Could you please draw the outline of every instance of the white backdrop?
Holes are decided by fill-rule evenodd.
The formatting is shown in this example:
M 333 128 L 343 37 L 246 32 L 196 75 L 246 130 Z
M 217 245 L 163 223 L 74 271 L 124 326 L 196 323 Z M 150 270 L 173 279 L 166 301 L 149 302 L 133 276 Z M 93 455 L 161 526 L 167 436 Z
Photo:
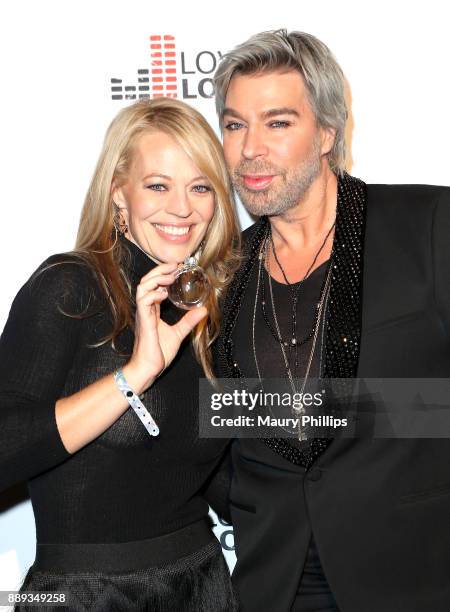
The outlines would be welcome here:
M 13 297 L 39 263 L 52 253 L 72 249 L 82 202 L 108 122 L 127 100 L 113 100 L 111 87 L 145 87 L 146 74 L 137 70 L 151 70 L 150 36 L 174 36 L 174 66 L 178 96 L 195 105 L 217 127 L 212 99 L 200 96 L 211 93 L 209 78 L 219 55 L 258 31 L 283 27 L 307 31 L 319 37 L 330 46 L 343 68 L 351 88 L 352 108 L 352 173 L 369 182 L 396 182 L 449 184 L 448 160 L 450 91 L 448 65 L 450 46 L 446 1 L 432 0 L 426 2 L 381 0 L 369 4 L 354 0 L 310 2 L 279 0 L 275 3 L 231 1 L 215 6 L 210 2 L 154 3 L 132 0 L 125 2 L 62 2 L 55 0 L 3 2 L 0 17 L 1 88 L 0 136 L 1 204 L 2 208 L 0 326 L 4 324 Z M 0 494 L 0 590 L 16 588 L 34 556 L 34 524 L 30 505 L 27 501 L 11 506 L 10 495 Z M 227 528 L 221 537 L 229 549 L 233 547 L 232 534 Z M 241 212 L 242 225 L 248 225 L 248 218 Z

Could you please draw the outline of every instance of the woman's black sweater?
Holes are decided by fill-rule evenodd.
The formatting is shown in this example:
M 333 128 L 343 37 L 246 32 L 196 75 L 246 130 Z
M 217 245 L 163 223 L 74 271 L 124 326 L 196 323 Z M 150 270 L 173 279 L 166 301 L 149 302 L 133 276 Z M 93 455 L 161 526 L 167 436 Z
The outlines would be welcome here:
M 95 346 L 111 329 L 111 318 L 98 283 L 89 266 L 73 256 L 57 255 L 48 259 L 22 288 L 14 300 L 0 343 L 0 491 L 19 481 L 28 481 L 36 522 L 38 543 L 101 542 L 117 542 L 143 539 L 177 530 L 207 515 L 208 505 L 203 491 L 210 475 L 219 462 L 227 441 L 219 439 L 201 439 L 198 435 L 198 378 L 204 375 L 193 354 L 189 339 L 185 340 L 172 364 L 144 395 L 143 401 L 161 429 L 158 438 L 150 437 L 131 408 L 98 438 L 71 456 L 60 439 L 55 419 L 55 402 L 80 390 L 124 364 L 128 357 L 113 349 L 110 342 Z M 131 256 L 126 272 L 134 293 L 140 278 L 156 265 L 132 243 L 124 239 Z M 161 316 L 167 323 L 174 323 L 183 314 L 166 300 L 161 309 Z M 134 334 L 127 328 L 118 339 L 118 351 L 131 354 Z M 218 490 L 219 497 L 226 493 L 227 484 L 224 480 Z M 210 491 L 209 501 L 214 506 L 214 491 Z

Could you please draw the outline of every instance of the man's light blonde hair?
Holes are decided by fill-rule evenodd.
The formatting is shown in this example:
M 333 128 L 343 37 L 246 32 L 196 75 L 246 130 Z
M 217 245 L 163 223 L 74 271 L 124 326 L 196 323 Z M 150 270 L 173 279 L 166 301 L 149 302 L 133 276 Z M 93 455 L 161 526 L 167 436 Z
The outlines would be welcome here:
M 346 153 L 345 142 L 345 128 L 348 115 L 344 94 L 344 75 L 339 65 L 326 45 L 312 35 L 296 31 L 288 32 L 284 29 L 258 33 L 225 55 L 219 65 L 214 78 L 216 107 L 221 126 L 227 91 L 232 78 L 235 74 L 248 75 L 260 73 L 298 71 L 304 80 L 310 104 L 320 127 L 333 129 L 335 133 L 334 144 L 328 156 L 331 169 L 339 175 L 345 170 Z

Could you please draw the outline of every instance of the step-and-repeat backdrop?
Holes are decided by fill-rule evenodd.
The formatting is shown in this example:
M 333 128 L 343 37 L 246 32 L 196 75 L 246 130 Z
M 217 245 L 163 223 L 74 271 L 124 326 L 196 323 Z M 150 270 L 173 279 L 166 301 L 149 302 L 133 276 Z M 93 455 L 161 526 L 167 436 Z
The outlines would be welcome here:
M 448 72 L 450 49 L 446 3 L 438 0 L 361 2 L 353 0 L 311 2 L 280 0 L 276 3 L 231 1 L 225 3 L 128 1 L 62 2 L 55 0 L 3 2 L 0 19 L 1 70 L 0 75 L 1 269 L 0 324 L 2 328 L 13 297 L 38 264 L 50 254 L 72 249 L 81 205 L 108 123 L 120 108 L 142 95 L 173 94 L 198 108 L 217 130 L 213 101 L 212 76 L 222 54 L 255 32 L 282 27 L 310 32 L 322 39 L 334 52 L 348 79 L 352 111 L 348 132 L 352 142 L 349 166 L 353 174 L 369 182 L 450 184 L 448 159 L 450 91 Z M 0 590 L 17 588 L 34 557 L 35 539 L 33 515 L 23 487 L 0 493 Z M 232 528 L 218 524 L 216 529 L 231 567 L 234 563 Z M 242 227 L 249 225 L 249 219 L 240 207 Z M 164 69 L 162 82 L 156 78 L 155 67 Z

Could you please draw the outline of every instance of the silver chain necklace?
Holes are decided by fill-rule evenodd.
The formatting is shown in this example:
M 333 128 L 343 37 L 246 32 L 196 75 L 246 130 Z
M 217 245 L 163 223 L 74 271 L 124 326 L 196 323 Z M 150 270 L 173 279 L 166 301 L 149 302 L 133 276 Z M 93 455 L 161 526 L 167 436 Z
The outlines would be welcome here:
M 327 304 L 331 279 L 331 272 L 332 268 L 331 261 L 329 267 L 318 306 L 318 316 L 312 340 L 312 344 L 303 381 L 301 387 L 300 392 L 302 399 L 309 375 L 321 326 L 322 316 Z M 260 385 L 263 387 L 262 378 L 256 352 L 256 315 L 264 262 L 268 262 L 268 248 L 270 247 L 269 234 L 267 234 L 260 249 L 257 283 L 253 313 L 252 326 L 252 342 L 254 359 Z M 299 417 L 297 432 L 297 437 L 299 441 L 307 440 L 307 436 L 301 425 L 301 415 L 305 413 L 303 402 L 299 401 L 292 409 L 295 416 Z M 279 342 L 285 366 L 293 395 L 298 393 L 283 343 Z M 272 281 L 270 274 L 270 269 L 268 269 L 269 289 L 274 320 L 278 337 L 282 338 L 274 304 Z M 283 427 L 289 433 L 295 433 L 290 431 Z

